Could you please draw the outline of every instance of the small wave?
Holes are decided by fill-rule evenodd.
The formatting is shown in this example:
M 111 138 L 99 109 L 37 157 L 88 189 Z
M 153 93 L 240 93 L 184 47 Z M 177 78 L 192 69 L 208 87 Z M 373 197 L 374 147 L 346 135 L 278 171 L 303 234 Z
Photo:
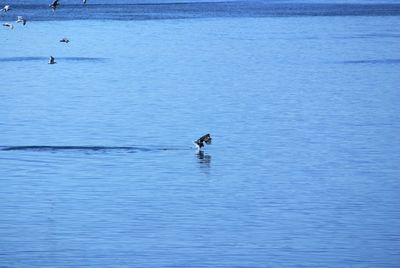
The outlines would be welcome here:
M 375 60 L 360 60 L 344 61 L 341 63 L 350 64 L 398 64 L 400 63 L 400 59 L 379 59 Z
M 103 152 L 108 151 L 123 151 L 132 153 L 133 152 L 140 152 L 163 151 L 169 151 L 184 150 L 188 150 L 190 147 L 160 147 L 150 146 L 146 147 L 130 146 L 58 146 L 36 145 L 31 145 L 27 146 L 0 146 L 0 151 L 42 151 L 46 152 L 69 151 L 81 151 L 88 152 L 92 151 L 94 152 L 99 151 Z
M 378 38 L 400 38 L 400 34 L 394 33 L 370 33 L 368 34 L 360 34 L 348 36 L 341 36 L 335 37 L 338 39 L 359 39 Z

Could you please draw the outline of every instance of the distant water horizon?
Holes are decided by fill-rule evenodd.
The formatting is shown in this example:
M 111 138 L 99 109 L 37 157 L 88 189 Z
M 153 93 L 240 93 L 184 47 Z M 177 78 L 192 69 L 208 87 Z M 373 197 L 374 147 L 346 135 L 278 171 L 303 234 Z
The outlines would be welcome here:
M 184 2 L 120 2 L 116 3 L 104 2 L 91 2 L 90 4 L 84 5 L 78 1 L 69 1 L 60 5 L 54 13 L 48 6 L 48 3 L 28 2 L 18 3 L 14 3 L 11 11 L 6 13 L 0 14 L 0 19 L 4 21 L 13 20 L 16 15 L 23 15 L 31 21 L 79 20 L 89 20 L 93 19 L 106 20 L 141 20 L 174 19 L 211 18 L 226 17 L 282 17 L 305 16 L 400 16 L 400 3 L 377 3 L 373 2 L 367 3 L 362 2 L 346 3 L 312 2 L 270 1 L 248 1 Z
M 398 0 L 87 0 L 86 5 L 97 4 L 143 4 L 184 3 L 205 3 L 228 2 L 246 2 L 250 4 L 263 2 L 272 4 L 277 3 L 295 3 L 312 4 L 316 3 L 331 4 L 377 4 L 398 3 Z M 13 0 L 8 4 L 29 4 L 48 5 L 52 1 L 46 0 Z M 83 2 L 80 0 L 61 0 L 60 3 L 63 4 L 80 4 Z

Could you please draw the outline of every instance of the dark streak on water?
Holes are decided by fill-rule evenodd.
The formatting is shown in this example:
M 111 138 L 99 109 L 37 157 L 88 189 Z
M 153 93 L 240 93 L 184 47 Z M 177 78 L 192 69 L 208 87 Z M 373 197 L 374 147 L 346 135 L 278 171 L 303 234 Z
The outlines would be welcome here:
M 49 58 L 47 57 L 0 57 L 0 62 L 15 62 L 34 61 L 45 61 Z M 57 59 L 60 59 L 68 61 L 77 61 L 94 62 L 98 62 L 107 60 L 105 58 L 87 57 L 57 57 Z
M 0 146 L 0 151 L 53 151 L 51 152 L 58 151 L 118 151 L 135 152 L 139 151 L 143 152 L 158 151 L 168 151 L 185 150 L 189 150 L 191 147 L 155 147 L 147 146 L 149 147 L 127 146 L 58 146 L 35 145 L 31 146 Z
M 349 64 L 400 64 L 400 59 L 377 59 L 373 60 L 354 60 L 344 61 L 340 63 Z
M 376 33 L 360 34 L 352 36 L 347 36 L 345 37 L 341 36 L 337 38 L 344 39 L 359 39 L 376 38 L 400 38 L 400 34 L 396 33 L 380 33 L 378 32 Z

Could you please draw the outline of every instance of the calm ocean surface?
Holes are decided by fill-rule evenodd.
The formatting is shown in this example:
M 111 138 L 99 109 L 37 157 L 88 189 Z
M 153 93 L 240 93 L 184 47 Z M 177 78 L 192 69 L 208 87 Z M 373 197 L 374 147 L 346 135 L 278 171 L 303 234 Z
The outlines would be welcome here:
M 124 5 L 113 6 L 89 0 L 86 6 L 70 1 L 54 13 L 44 4 L 18 0 L 10 12 L 0 14 L 1 22 L 13 22 L 19 14 L 29 18 L 25 26 L 15 23 L 13 31 L 2 26 L 0 33 L 0 267 L 182 267 L 255 267 L 400 267 L 400 4 L 377 4 L 327 5 L 319 3 L 261 2 Z M 208 132 L 214 137 L 213 146 L 206 146 L 204 154 L 196 155 L 191 141 Z M 49 55 L 56 57 L 57 65 L 47 65 Z M 71 39 L 69 45 L 58 42 L 63 36 Z

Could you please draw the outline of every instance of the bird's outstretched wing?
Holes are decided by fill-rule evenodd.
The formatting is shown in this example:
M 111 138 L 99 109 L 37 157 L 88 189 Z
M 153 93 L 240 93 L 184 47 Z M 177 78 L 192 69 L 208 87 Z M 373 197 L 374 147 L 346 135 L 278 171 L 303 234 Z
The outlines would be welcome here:
M 207 134 L 206 134 L 199 138 L 199 141 L 202 142 L 207 142 L 205 143 L 210 144 L 212 139 L 209 133 Z

